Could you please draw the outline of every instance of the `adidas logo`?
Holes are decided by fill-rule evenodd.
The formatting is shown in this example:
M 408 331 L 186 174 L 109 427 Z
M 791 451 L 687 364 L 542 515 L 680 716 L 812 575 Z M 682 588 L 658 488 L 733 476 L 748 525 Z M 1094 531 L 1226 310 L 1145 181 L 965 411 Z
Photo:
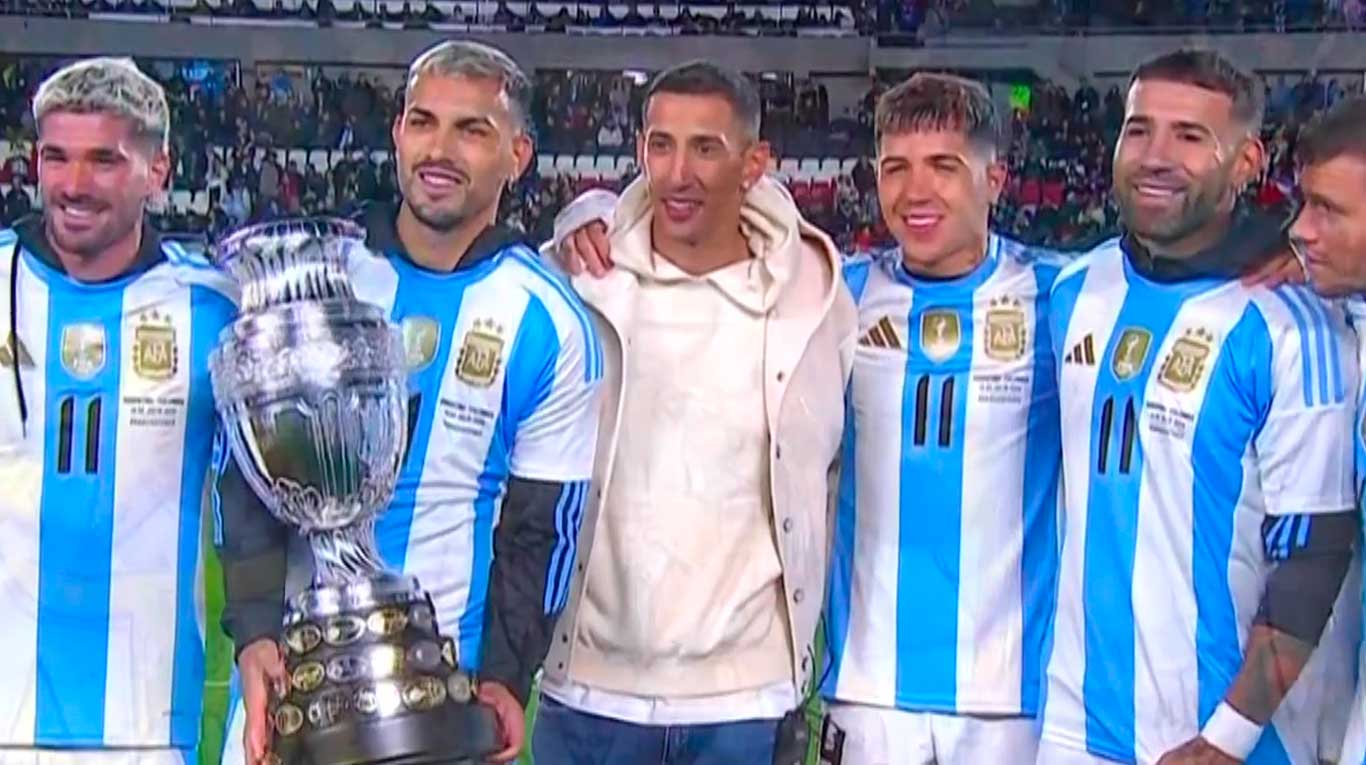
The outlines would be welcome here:
M 1087 366 L 1095 366 L 1096 362 L 1095 357 L 1093 338 L 1092 334 L 1087 334 L 1082 341 L 1078 343 L 1068 352 L 1064 358 L 1065 363 L 1081 364 Z
M 904 347 L 889 316 L 884 316 L 861 336 L 858 344 L 864 346 L 896 350 L 900 350 Z
M 15 366 L 16 354 L 20 368 L 34 368 L 35 364 L 33 359 L 21 341 L 17 341 L 13 334 L 10 334 L 6 342 L 0 345 L 0 367 L 11 368 Z

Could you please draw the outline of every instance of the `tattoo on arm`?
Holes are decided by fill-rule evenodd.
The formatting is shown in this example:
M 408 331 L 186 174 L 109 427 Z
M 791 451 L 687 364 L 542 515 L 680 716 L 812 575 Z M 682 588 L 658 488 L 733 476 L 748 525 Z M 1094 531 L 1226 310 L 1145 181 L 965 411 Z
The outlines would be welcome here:
M 1266 725 L 1306 665 L 1314 649 L 1313 645 L 1265 625 L 1258 624 L 1253 627 L 1247 646 L 1244 663 L 1227 696 L 1227 701 L 1240 713 L 1257 723 Z

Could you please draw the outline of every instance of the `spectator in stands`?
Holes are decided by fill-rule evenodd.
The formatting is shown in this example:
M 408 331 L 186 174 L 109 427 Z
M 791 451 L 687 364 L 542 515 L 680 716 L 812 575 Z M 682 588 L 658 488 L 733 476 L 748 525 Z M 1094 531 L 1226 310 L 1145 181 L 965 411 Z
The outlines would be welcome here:
M 605 121 L 597 133 L 597 145 L 600 153 L 615 154 L 622 148 L 624 140 L 622 128 L 618 123 L 615 114 L 608 114 Z
M 0 201 L 0 215 L 3 219 L 3 226 L 7 227 L 32 211 L 32 204 L 29 195 L 18 180 L 11 180 L 9 189 Z

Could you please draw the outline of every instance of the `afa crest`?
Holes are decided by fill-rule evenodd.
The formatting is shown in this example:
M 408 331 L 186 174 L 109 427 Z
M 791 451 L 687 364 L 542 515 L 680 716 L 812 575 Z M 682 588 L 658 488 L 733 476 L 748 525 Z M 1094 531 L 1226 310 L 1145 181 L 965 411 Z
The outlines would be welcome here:
M 1025 313 L 1019 300 L 1011 297 L 1003 297 L 992 300 L 986 315 L 985 329 L 986 335 L 985 353 L 989 358 L 1000 361 L 1014 361 L 1023 357 L 1026 351 L 1028 339 Z
M 926 357 L 936 362 L 941 362 L 950 358 L 958 351 L 962 341 L 961 321 L 958 313 L 952 310 L 937 309 L 926 311 L 922 316 L 920 322 L 920 335 L 921 347 Z
M 91 380 L 104 368 L 106 361 L 106 337 L 103 325 L 96 323 L 77 323 L 64 326 L 61 333 L 60 355 L 63 368 L 73 377 L 79 380 Z
M 501 367 L 504 342 L 502 335 L 503 328 L 490 319 L 475 321 L 463 340 L 456 366 L 456 374 L 459 379 L 475 387 L 489 387 L 497 377 Z
M 1168 356 L 1164 359 L 1158 378 L 1161 384 L 1169 389 L 1179 393 L 1190 392 L 1197 387 L 1205 369 L 1206 363 L 1212 351 L 1214 337 L 1212 333 L 1202 328 L 1186 329 L 1184 336 L 1174 342 Z
M 133 334 L 132 353 L 133 370 L 137 376 L 151 380 L 166 380 L 174 377 L 178 370 L 178 349 L 176 331 L 171 319 L 154 310 L 141 312 Z
M 440 327 L 433 318 L 422 316 L 410 316 L 402 319 L 401 326 L 408 372 L 419 372 L 431 364 L 435 357 L 440 339 Z

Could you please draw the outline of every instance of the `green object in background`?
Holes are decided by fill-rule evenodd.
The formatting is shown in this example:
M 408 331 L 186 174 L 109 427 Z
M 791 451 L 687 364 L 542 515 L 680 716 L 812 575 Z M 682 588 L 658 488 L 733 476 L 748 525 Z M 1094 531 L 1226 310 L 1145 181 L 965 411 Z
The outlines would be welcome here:
M 1012 85 L 1010 89 L 1010 105 L 1012 110 L 1029 111 L 1032 101 L 1032 88 L 1028 85 Z
M 223 586 L 222 569 L 212 542 L 212 512 L 205 512 L 202 537 L 205 562 L 204 584 L 205 588 L 206 633 L 205 684 L 198 762 L 202 765 L 220 765 L 227 712 L 230 679 L 233 662 L 233 650 L 231 641 L 221 629 L 221 616 L 223 605 Z

